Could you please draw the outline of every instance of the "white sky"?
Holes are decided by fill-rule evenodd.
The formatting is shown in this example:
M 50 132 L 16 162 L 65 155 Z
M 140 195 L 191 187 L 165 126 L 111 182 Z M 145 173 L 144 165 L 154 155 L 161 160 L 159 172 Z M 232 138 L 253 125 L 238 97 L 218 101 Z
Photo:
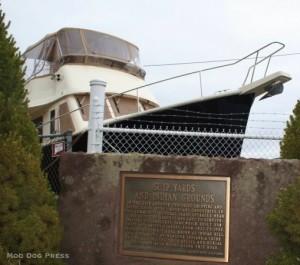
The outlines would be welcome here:
M 240 58 L 269 43 L 275 41 L 283 42 L 286 46 L 279 54 L 300 53 L 300 1 L 296 0 L 170 0 L 55 0 L 48 1 L 34 0 L 0 0 L 2 4 L 2 9 L 6 14 L 6 19 L 11 21 L 10 32 L 14 37 L 21 52 L 39 40 L 47 34 L 54 32 L 64 27 L 77 27 L 90 29 L 107 33 L 123 38 L 139 46 L 142 65 L 158 64 Z M 285 91 L 281 95 L 262 101 L 255 102 L 252 112 L 285 113 L 290 114 L 300 96 L 300 54 L 299 55 L 276 57 L 271 62 L 269 74 L 279 70 L 289 73 L 294 79 L 285 85 Z M 159 102 L 163 105 L 200 96 L 199 77 L 196 75 L 185 79 L 164 83 L 153 90 Z M 208 95 L 220 90 L 237 88 L 242 85 L 246 72 L 235 68 L 223 74 L 219 71 L 202 75 L 204 95 Z M 170 77 L 175 75 L 210 67 L 217 64 L 193 64 L 189 65 L 155 67 L 144 67 L 147 73 L 146 78 L 147 83 Z

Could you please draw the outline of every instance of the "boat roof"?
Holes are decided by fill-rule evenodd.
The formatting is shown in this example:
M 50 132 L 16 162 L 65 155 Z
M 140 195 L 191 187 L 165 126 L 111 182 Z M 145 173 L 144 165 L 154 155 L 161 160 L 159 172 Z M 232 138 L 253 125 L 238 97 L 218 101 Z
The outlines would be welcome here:
M 46 35 L 40 40 L 34 44 L 29 46 L 24 53 L 28 52 L 29 51 L 43 42 L 48 39 L 57 35 L 61 32 L 66 31 L 76 30 L 93 32 L 108 36 L 112 37 L 113 38 L 118 39 L 131 45 L 138 49 L 138 47 L 134 44 L 121 38 L 115 36 L 110 34 L 105 33 L 98 31 L 88 29 L 71 27 L 64 27 L 55 32 L 51 33 L 50 33 Z
M 73 64 L 101 66 L 118 69 L 139 77 L 144 79 L 146 73 L 142 68 L 140 64 L 139 50 L 137 46 L 127 41 L 115 36 L 93 30 L 78 28 L 63 28 L 55 32 L 47 35 L 36 43 L 28 47 L 23 54 L 25 59 L 26 71 L 26 75 L 30 78 L 50 74 L 57 72 L 59 68 L 65 64 Z

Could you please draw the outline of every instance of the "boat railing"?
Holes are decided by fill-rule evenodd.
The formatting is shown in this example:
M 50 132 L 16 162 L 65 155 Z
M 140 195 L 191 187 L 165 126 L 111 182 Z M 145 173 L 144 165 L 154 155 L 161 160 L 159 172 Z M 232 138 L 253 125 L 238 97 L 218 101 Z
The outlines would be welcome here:
M 266 69 L 265 69 L 263 78 L 264 77 L 265 77 L 267 73 L 272 56 L 277 53 L 285 47 L 284 43 L 278 42 L 272 42 L 251 53 L 240 59 L 239 59 L 232 63 L 217 66 L 200 70 L 200 73 L 220 68 L 232 66 L 237 64 L 245 60 L 254 58 L 255 60 L 254 64 L 249 67 L 244 81 L 242 85 L 242 86 L 246 85 L 246 84 L 251 72 L 252 72 L 250 82 L 252 84 L 256 68 L 258 65 L 265 61 L 267 61 Z M 266 55 L 262 56 L 260 56 L 260 52 L 273 45 L 276 44 L 280 45 L 280 47 Z M 252 56 L 255 55 L 255 57 Z
M 161 80 L 150 83 L 119 93 L 114 94 L 107 97 L 108 98 L 121 97 L 127 93 L 131 92 L 136 90 L 137 91 L 142 88 L 147 87 L 158 84 L 164 82 L 195 74 L 199 74 L 201 96 L 203 96 L 202 89 L 202 79 L 201 74 L 205 72 L 217 69 L 233 66 L 242 62 L 249 59 L 254 59 L 255 61 L 248 69 L 246 76 L 242 85 L 242 86 L 246 85 L 249 78 L 251 76 L 249 84 L 253 82 L 256 69 L 258 65 L 266 61 L 267 63 L 266 67 L 264 71 L 264 78 L 267 74 L 267 73 L 272 56 L 277 53 L 285 47 L 283 43 L 276 41 L 268 44 L 258 49 L 242 58 L 235 61 L 231 63 L 220 65 L 191 72 L 175 76 Z M 271 46 L 275 45 L 280 46 L 275 49 L 269 52 L 269 54 L 262 56 L 261 53 Z M 137 95 L 137 101 L 140 99 Z M 138 91 L 137 94 L 138 96 Z

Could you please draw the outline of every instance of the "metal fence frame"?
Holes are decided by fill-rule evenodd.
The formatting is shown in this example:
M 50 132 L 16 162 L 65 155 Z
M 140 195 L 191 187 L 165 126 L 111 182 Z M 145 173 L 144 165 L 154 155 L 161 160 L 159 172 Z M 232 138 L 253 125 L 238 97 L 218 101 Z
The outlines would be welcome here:
M 60 156 L 52 157 L 52 144 L 59 142 L 63 142 L 65 145 L 65 152 L 72 152 L 72 141 L 73 137 L 72 135 L 72 131 L 68 131 L 65 133 L 56 134 L 42 135 L 38 135 L 42 145 L 42 151 L 43 149 L 42 156 L 41 167 L 45 174 L 48 180 L 51 190 L 57 194 L 60 192 L 59 174 L 59 170 Z

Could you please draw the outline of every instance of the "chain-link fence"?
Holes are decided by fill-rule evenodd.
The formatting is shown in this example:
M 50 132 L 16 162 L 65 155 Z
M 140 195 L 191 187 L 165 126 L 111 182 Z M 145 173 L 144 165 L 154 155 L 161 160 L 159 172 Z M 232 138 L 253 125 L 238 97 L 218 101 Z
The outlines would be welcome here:
M 270 159 L 279 157 L 279 144 L 283 137 L 272 135 L 268 135 L 257 132 L 256 134 L 240 133 L 237 131 L 230 132 L 202 131 L 180 131 L 133 128 L 110 128 L 104 127 L 102 133 L 98 131 L 98 144 L 103 134 L 103 153 L 136 153 L 147 154 L 170 155 L 193 155 L 211 157 L 224 157 L 231 158 L 235 157 L 258 158 L 266 158 Z
M 97 131 L 97 139 L 96 144 L 102 143 L 102 153 L 134 153 L 164 155 L 182 155 L 180 156 L 192 155 L 210 157 L 225 157 L 230 158 L 237 157 L 274 159 L 280 157 L 280 142 L 283 137 L 265 132 L 247 133 L 244 134 L 237 131 L 229 132 L 196 131 L 174 130 L 150 129 L 146 125 L 147 129 L 106 127 Z M 88 132 L 73 137 L 71 132 L 68 134 L 59 134 L 40 137 L 43 147 L 42 168 L 49 181 L 49 183 L 53 191 L 58 194 L 60 192 L 59 173 L 60 153 L 63 151 L 86 151 Z
M 183 156 L 192 155 L 210 157 L 219 157 L 232 158 L 236 157 L 253 158 L 275 159 L 280 157 L 280 142 L 282 139 L 286 122 L 286 115 L 277 115 L 275 121 L 260 113 L 259 119 L 252 115 L 252 119 L 248 122 L 247 130 L 243 127 L 239 129 L 222 129 L 197 127 L 195 122 L 194 127 L 181 127 L 174 122 L 174 126 L 170 127 L 166 126 L 165 122 L 161 122 L 159 126 L 151 124 L 151 119 L 148 125 L 146 122 L 137 122 L 138 125 L 131 124 L 124 127 L 116 122 L 110 128 L 107 124 L 101 129 L 96 129 L 95 134 L 95 138 L 92 144 L 98 147 L 94 149 L 104 153 L 131 153 L 165 155 L 178 155 Z M 59 180 L 59 164 L 60 160 L 59 153 L 63 146 L 65 151 L 82 152 L 86 152 L 88 144 L 88 130 L 79 134 L 74 135 L 70 132 L 67 134 L 60 134 L 41 136 L 41 141 L 43 148 L 43 152 L 42 167 L 48 178 L 53 191 L 59 193 L 60 189 Z M 229 123 L 233 119 L 229 117 Z
M 64 134 L 55 134 L 39 136 L 42 146 L 42 158 L 41 165 L 42 169 L 47 177 L 52 190 L 56 193 L 60 193 L 59 173 L 59 169 L 60 155 L 64 152 L 68 151 L 68 152 L 72 151 L 72 132 L 68 132 Z

